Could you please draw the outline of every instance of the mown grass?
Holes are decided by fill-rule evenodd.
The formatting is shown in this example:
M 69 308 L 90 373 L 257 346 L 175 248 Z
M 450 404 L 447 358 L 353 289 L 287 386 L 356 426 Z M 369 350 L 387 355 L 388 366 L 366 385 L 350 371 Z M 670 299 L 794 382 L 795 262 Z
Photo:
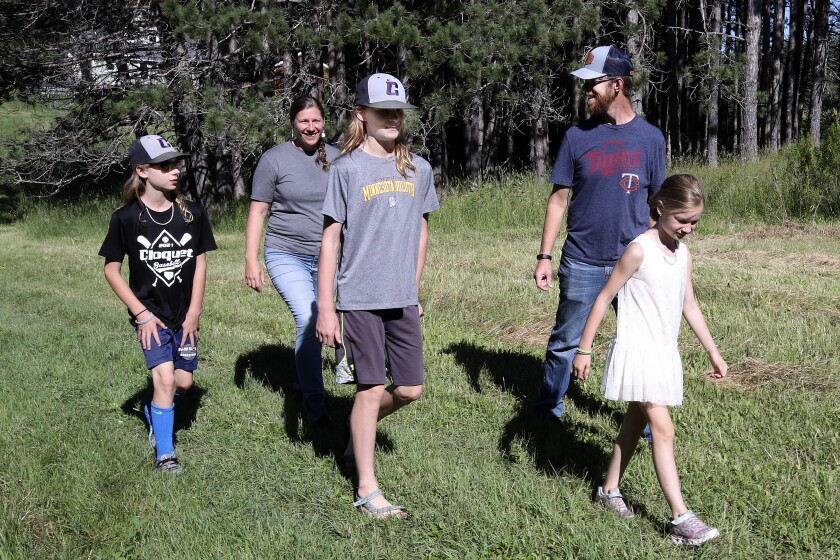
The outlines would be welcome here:
M 348 558 L 716 558 L 837 557 L 838 411 L 840 392 L 840 253 L 837 222 L 777 225 L 729 215 L 711 189 L 709 214 L 689 243 L 695 257 L 695 286 L 712 331 L 733 371 L 726 383 L 709 382 L 704 354 L 687 329 L 682 338 L 686 375 L 686 405 L 675 409 L 678 464 L 688 505 L 721 528 L 722 537 L 696 552 L 668 546 L 660 531 L 668 513 L 645 445 L 628 469 L 624 489 L 640 516 L 623 522 L 589 501 L 606 465 L 623 408 L 600 397 L 598 374 L 571 389 L 564 423 L 555 426 L 533 418 L 527 405 L 540 379 L 543 347 L 553 320 L 557 295 L 538 292 L 531 277 L 549 185 L 521 176 L 504 185 L 451 195 L 432 218 L 430 252 L 422 290 L 427 384 L 422 400 L 381 423 L 376 468 L 388 496 L 408 507 L 412 517 L 403 523 L 374 521 L 351 509 L 351 484 L 335 466 L 342 417 L 352 404 L 352 388 L 327 383 L 335 430 L 310 431 L 301 423 L 300 404 L 291 391 L 293 320 L 276 292 L 253 293 L 242 284 L 244 212 L 235 206 L 213 215 L 220 249 L 210 254 L 197 389 L 179 407 L 177 443 L 186 473 L 176 478 L 153 474 L 138 403 L 149 390 L 148 377 L 122 307 L 105 282 L 97 252 L 116 199 L 59 208 L 32 206 L 21 223 L 0 227 L 0 443 L 0 558 Z M 597 341 L 599 367 L 612 323 L 610 313 Z M 325 351 L 325 377 L 330 380 L 330 353 Z

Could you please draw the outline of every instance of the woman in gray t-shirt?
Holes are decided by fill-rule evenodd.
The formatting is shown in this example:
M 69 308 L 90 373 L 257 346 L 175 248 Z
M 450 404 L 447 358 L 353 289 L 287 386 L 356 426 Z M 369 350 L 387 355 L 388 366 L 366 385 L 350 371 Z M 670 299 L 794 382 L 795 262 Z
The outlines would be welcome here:
M 312 97 L 302 96 L 293 101 L 290 110 L 290 119 L 294 134 L 293 139 L 269 149 L 261 158 L 254 173 L 249 214 L 246 227 L 245 281 L 249 287 L 259 292 L 266 283 L 264 271 L 259 261 L 259 243 L 268 216 L 264 247 L 265 262 L 269 277 L 293 314 L 296 324 L 295 358 L 297 375 L 294 387 L 302 392 L 308 422 L 315 424 L 329 422 L 325 406 L 320 342 L 315 337 L 318 261 L 323 223 L 321 211 L 326 192 L 329 164 L 338 154 L 338 150 L 323 141 L 324 113 L 322 104 Z

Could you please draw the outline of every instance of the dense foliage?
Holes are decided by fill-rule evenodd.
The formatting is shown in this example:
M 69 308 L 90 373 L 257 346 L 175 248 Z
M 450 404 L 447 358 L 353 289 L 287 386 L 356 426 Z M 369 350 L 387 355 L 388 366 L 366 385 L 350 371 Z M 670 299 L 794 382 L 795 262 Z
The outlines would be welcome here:
M 716 165 L 719 153 L 740 154 L 749 160 L 758 148 L 774 150 L 818 129 L 821 117 L 836 118 L 839 51 L 836 0 L 634 0 L 630 2 L 562 0 L 384 2 L 319 0 L 309 2 L 166 0 L 157 3 L 74 0 L 63 2 L 1 0 L 0 37 L 11 53 L 0 61 L 1 95 L 49 104 L 61 114 L 49 127 L 37 126 L 4 147 L 2 183 L 27 192 L 49 193 L 94 180 L 114 183 L 123 171 L 125 147 L 138 134 L 153 132 L 176 138 L 182 150 L 191 152 L 186 188 L 205 203 L 246 195 L 255 161 L 265 148 L 290 136 L 286 111 L 292 97 L 306 92 L 323 98 L 327 107 L 329 141 L 338 142 L 348 118 L 356 80 L 373 71 L 385 71 L 401 77 L 421 110 L 409 120 L 415 149 L 431 161 L 442 186 L 452 176 L 485 177 L 489 174 L 526 168 L 545 173 L 566 127 L 583 116 L 580 85 L 567 74 L 594 44 L 616 43 L 626 49 L 636 61 L 634 105 L 667 135 L 670 156 L 705 158 Z

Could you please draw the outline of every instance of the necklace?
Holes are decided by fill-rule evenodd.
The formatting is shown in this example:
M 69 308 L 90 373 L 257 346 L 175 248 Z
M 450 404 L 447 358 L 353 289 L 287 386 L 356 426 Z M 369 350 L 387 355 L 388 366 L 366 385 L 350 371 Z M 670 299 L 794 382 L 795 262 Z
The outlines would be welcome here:
M 156 224 L 160 226 L 164 226 L 169 224 L 172 220 L 174 216 L 174 203 L 172 203 L 170 207 L 170 211 L 171 211 L 169 219 L 163 223 L 157 222 L 151 214 L 150 210 L 149 210 L 148 206 L 144 205 L 146 209 L 148 215 L 151 220 Z
M 668 265 L 672 265 L 676 264 L 677 260 L 677 251 L 678 245 L 675 244 L 673 257 L 665 254 L 665 253 L 660 250 L 660 254 L 661 253 L 663 258 Z

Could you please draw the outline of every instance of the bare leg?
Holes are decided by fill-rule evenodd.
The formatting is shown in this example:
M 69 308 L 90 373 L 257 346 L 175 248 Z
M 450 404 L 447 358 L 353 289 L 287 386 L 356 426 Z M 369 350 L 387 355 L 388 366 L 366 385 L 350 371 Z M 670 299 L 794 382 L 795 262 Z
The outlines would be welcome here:
M 363 497 L 378 488 L 374 467 L 374 455 L 376 427 L 378 420 L 387 416 L 418 398 L 422 392 L 422 386 L 390 386 L 386 389 L 383 385 L 359 385 L 350 417 L 353 449 L 359 479 L 358 496 Z M 371 505 L 380 508 L 392 505 L 382 495 L 371 500 Z
M 175 388 L 176 392 L 182 393 L 190 389 L 193 383 L 193 372 L 187 371 L 186 370 L 176 369 L 174 373 L 175 375 Z
M 622 477 L 635 451 L 642 432 L 647 422 L 647 420 L 639 402 L 629 402 L 618 436 L 615 441 L 613 454 L 604 480 L 603 487 L 604 492 L 618 488 Z
M 667 406 L 645 403 L 644 408 L 653 436 L 653 458 L 657 477 L 670 507 L 674 518 L 686 512 L 687 508 L 684 503 L 674 456 L 674 427 Z
M 176 373 L 173 362 L 169 361 L 152 368 L 151 372 L 153 384 L 153 396 L 152 401 L 156 407 L 163 409 L 167 409 L 172 406 L 176 387 Z
M 398 386 L 392 385 L 386 388 L 380 403 L 378 418 L 380 420 L 416 400 L 422 395 L 423 385 L 411 386 Z

